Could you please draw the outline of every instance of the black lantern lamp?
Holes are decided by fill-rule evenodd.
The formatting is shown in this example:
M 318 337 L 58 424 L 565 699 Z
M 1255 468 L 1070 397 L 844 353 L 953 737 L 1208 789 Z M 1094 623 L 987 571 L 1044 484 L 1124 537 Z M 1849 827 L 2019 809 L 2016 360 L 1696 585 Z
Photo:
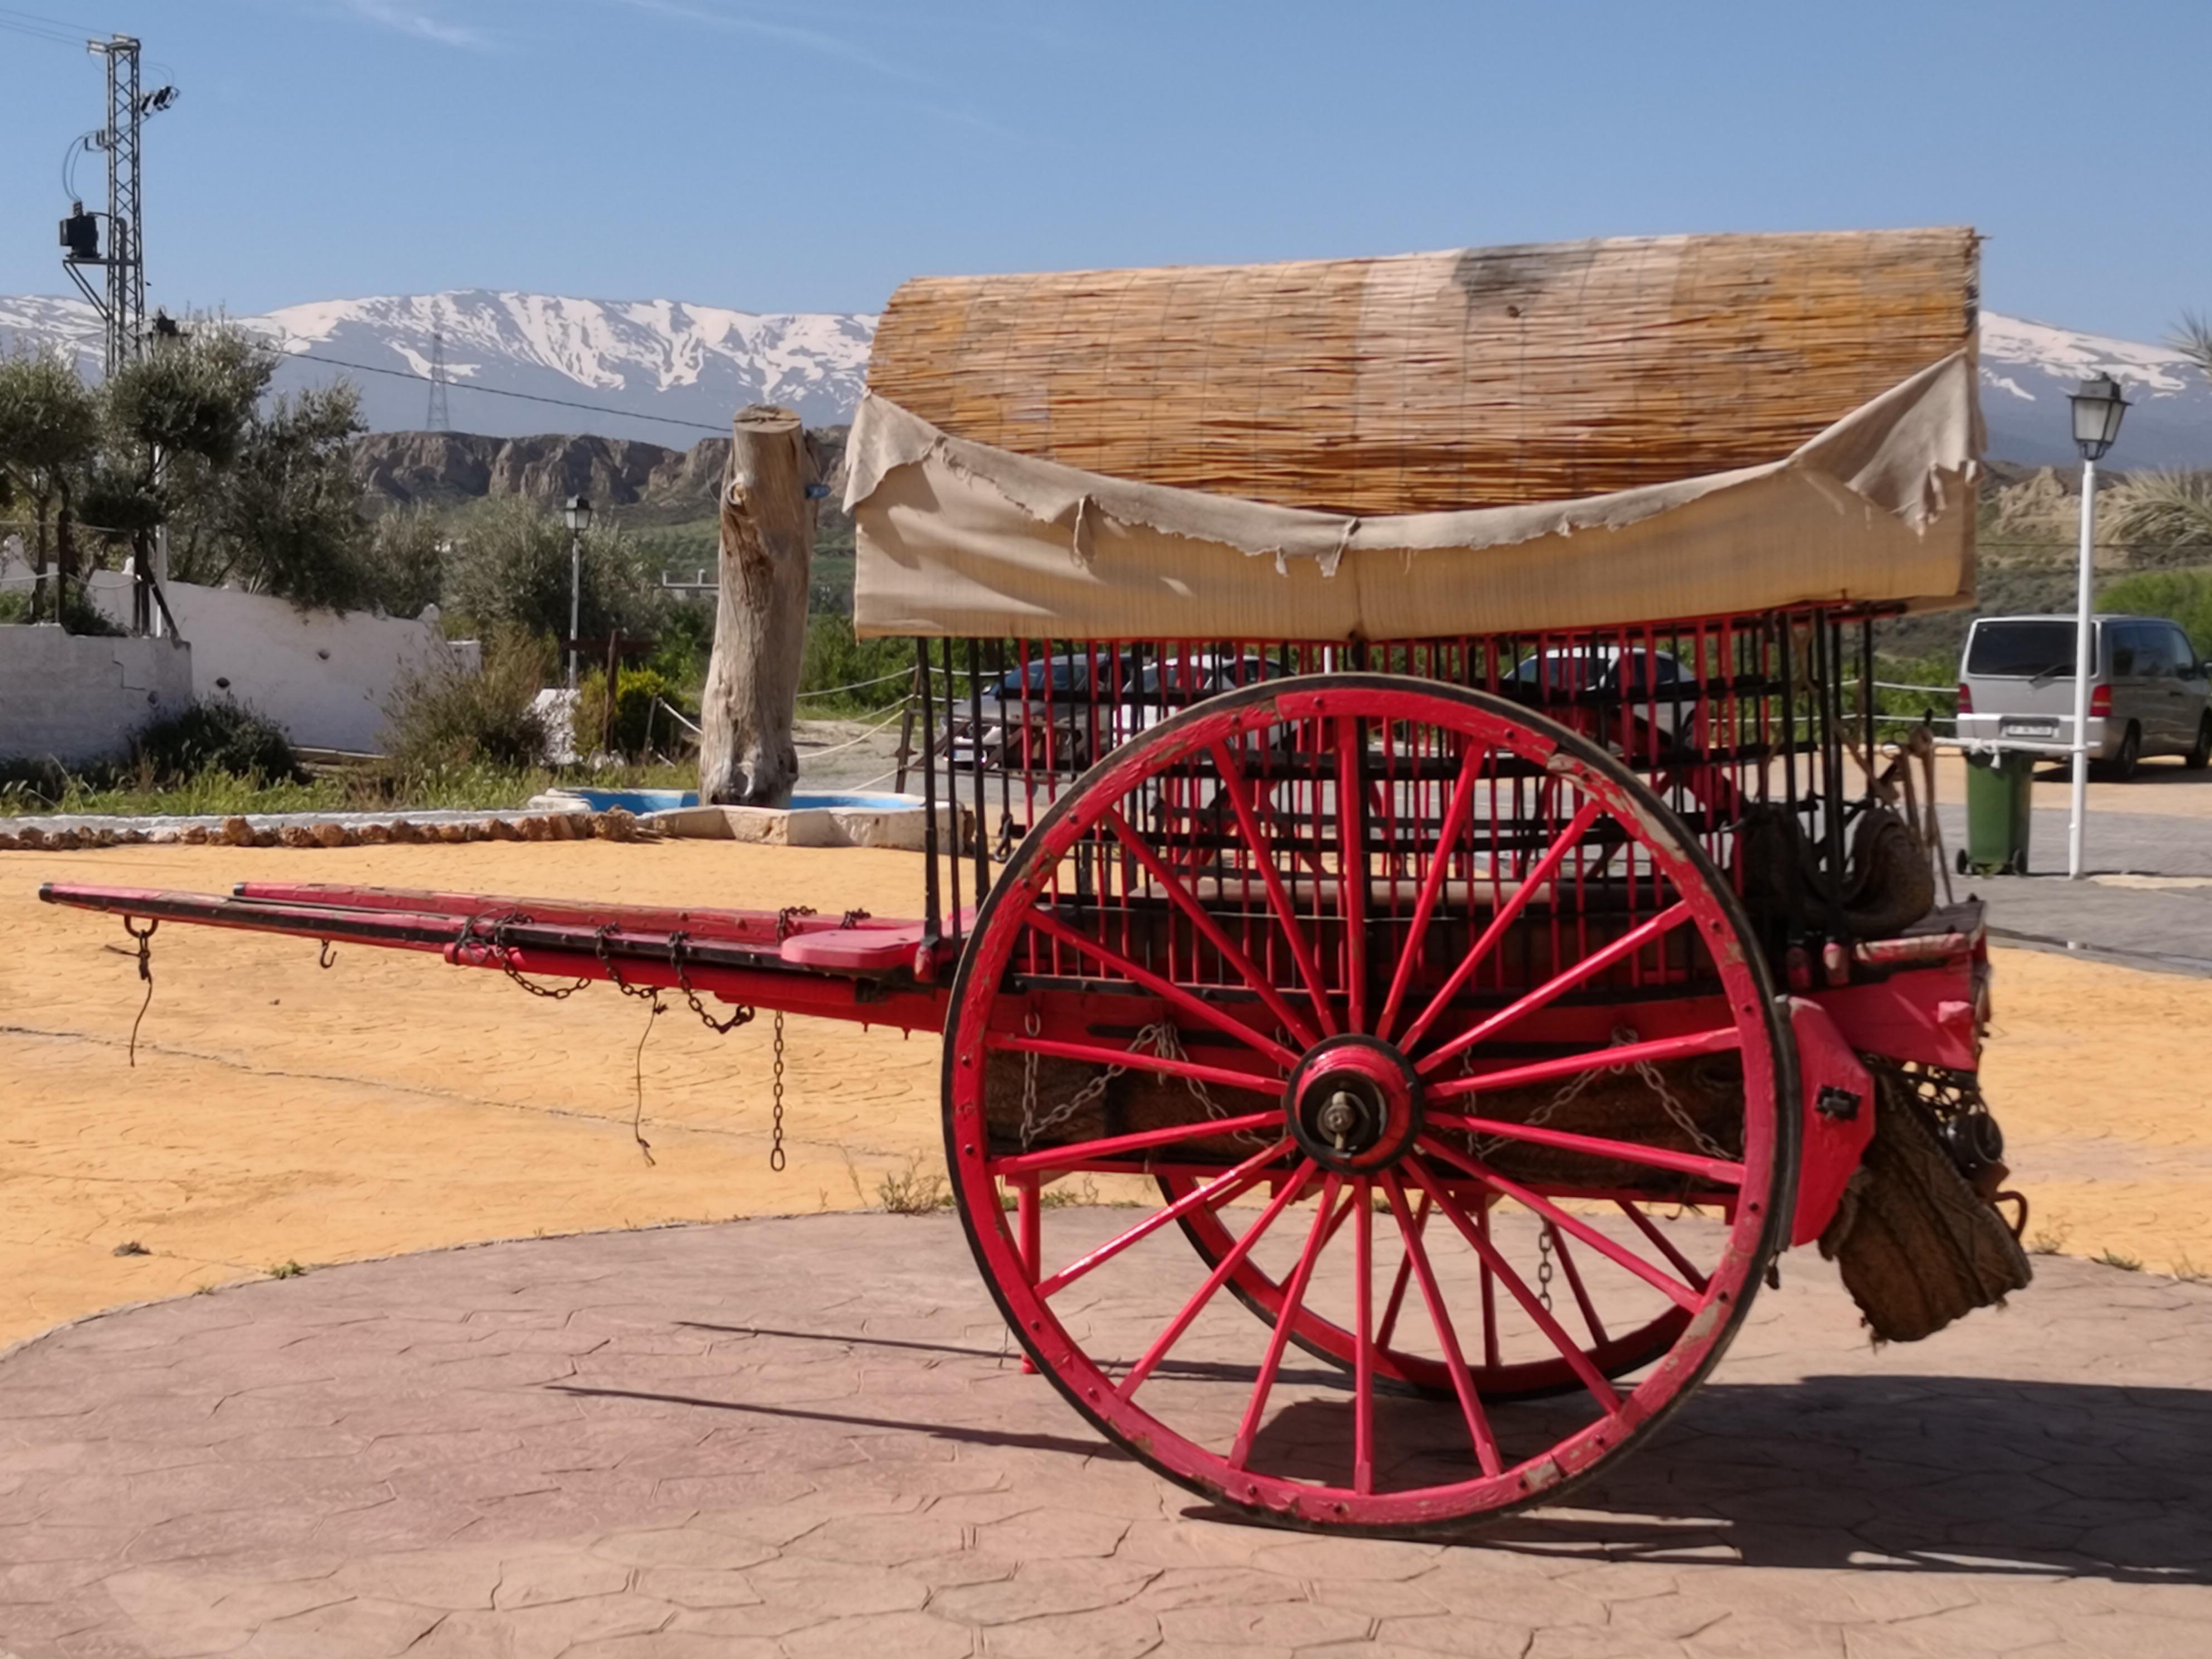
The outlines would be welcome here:
M 2071 396 L 2074 438 L 2085 460 L 2093 462 L 2102 459 L 2117 439 L 2128 404 L 2118 384 L 2108 375 L 2085 380 Z

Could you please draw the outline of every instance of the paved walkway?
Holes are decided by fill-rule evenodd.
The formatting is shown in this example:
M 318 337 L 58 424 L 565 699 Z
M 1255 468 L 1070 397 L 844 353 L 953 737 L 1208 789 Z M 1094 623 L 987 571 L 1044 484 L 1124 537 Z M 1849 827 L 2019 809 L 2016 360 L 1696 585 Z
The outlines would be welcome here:
M 313 1272 L 83 1321 L 0 1358 L 0 1647 L 21 1657 L 217 1654 L 616 1659 L 834 1656 L 1513 1656 L 1516 1659 L 1946 1656 L 2201 1656 L 2212 1618 L 2212 1290 L 2051 1257 L 2029 1292 L 1919 1346 L 1871 1350 L 1826 1264 L 1793 1257 L 1718 1374 L 1657 1444 L 1571 1508 L 1519 1519 L 1461 1547 L 1332 1540 L 1228 1524 L 1102 1445 L 1038 1379 L 1020 1375 L 952 1218 L 834 1216 L 498 1244 Z
M 2136 799 L 2148 804 L 2155 794 L 2159 810 L 2127 811 L 2129 786 L 2104 785 L 2104 798 L 2093 801 L 2085 845 L 2087 882 L 2065 880 L 2070 813 L 2066 807 L 2039 803 L 2032 813 L 2029 876 L 1954 878 L 1987 900 L 1992 933 L 2002 941 L 2035 949 L 2066 951 L 2154 971 L 2212 976 L 2212 821 L 2197 804 L 2212 797 L 2197 775 L 2166 769 L 2144 784 Z M 1965 845 L 1965 811 L 1955 798 L 1939 808 L 1948 848 Z M 2064 799 L 2062 784 L 2039 782 L 2039 802 Z

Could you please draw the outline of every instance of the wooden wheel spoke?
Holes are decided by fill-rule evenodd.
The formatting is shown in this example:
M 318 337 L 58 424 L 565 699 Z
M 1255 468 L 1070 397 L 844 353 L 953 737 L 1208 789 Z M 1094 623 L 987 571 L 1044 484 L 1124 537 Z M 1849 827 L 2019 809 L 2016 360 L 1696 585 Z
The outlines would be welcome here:
M 1680 901 L 1515 1000 L 1512 1003 L 1430 1052 L 1418 1062 L 1416 1069 L 1425 1076 L 1458 1054 L 1660 939 L 1692 918 L 1688 902 Z
M 1301 1047 L 1311 1047 L 1319 1038 L 1248 956 L 1232 940 L 1188 888 L 1133 830 L 1119 811 L 1109 808 L 1103 818 L 1110 830 L 1175 904 L 1239 975 Z
M 1024 915 L 1027 925 L 1089 956 L 1176 1006 L 1254 1048 L 1287 1072 L 1297 1065 L 1297 1056 L 1273 1038 L 1226 1013 L 1221 1009 L 1065 923 L 1048 911 L 1033 908 Z
M 1645 1282 L 1683 1308 L 1694 1311 L 1702 1304 L 1701 1291 L 1672 1278 L 1603 1233 L 1535 1193 L 1479 1162 L 1424 1135 L 1416 1142 L 1421 1152 L 1431 1159 L 1450 1166 L 1521 1204 L 1590 1246 L 1595 1250 Z
M 1420 1233 L 1408 1213 L 1402 1186 L 1395 1173 L 1386 1173 L 1380 1179 L 1444 1358 L 1446 1369 L 1462 1413 L 1479 1464 L 1487 1475 L 1501 1474 L 1503 1464 L 1496 1439 L 1475 1389 L 1450 1317 L 1424 1248 Z
M 1200 1289 L 1188 1300 L 1116 1386 L 1115 1394 L 1126 1403 L 1244 1260 L 1269 1228 L 1306 1186 L 1318 1167 L 1310 1158 L 1304 1160 L 1260 1215 L 1222 1258 Z
M 1411 1282 L 1412 1260 L 1409 1253 L 1401 1257 L 1376 1334 L 1377 1346 L 1388 1347 L 1395 1331 L 1406 1292 Z M 1414 1211 L 1413 1222 L 1417 1232 L 1425 1225 L 1433 1202 L 1424 1191 Z
M 1554 1224 L 1547 1222 L 1546 1228 L 1551 1238 L 1554 1251 L 1594 1344 L 1601 1346 L 1608 1340 L 1607 1331 L 1597 1312 L 1569 1247 L 1566 1237 Z
M 1476 780 L 1489 750 L 1472 744 L 1468 749 L 1432 853 L 1430 867 L 1408 921 L 1407 931 L 1376 1027 L 1377 1036 L 1388 1041 L 1395 1026 L 1412 975 L 1420 957 L 1430 922 L 1449 874 L 1450 851 L 1470 815 Z
M 1416 1159 L 1407 1166 L 1413 1180 L 1434 1199 L 1439 1209 L 1479 1256 L 1483 1265 L 1503 1284 L 1607 1414 L 1619 1412 L 1620 1397 L 1580 1347 L 1571 1340 L 1538 1297 L 1506 1261 L 1484 1228 L 1479 1228 Z
M 1563 1078 L 1595 1069 L 1680 1059 L 1741 1048 L 1743 1034 L 1733 1026 L 1621 1045 L 1429 1084 L 1427 1092 L 1431 1099 L 1444 1099 Z
M 1337 793 L 1339 823 L 1339 907 L 1344 927 L 1345 986 L 1349 1030 L 1365 1030 L 1366 996 L 1365 975 L 1366 960 L 1365 918 L 1369 866 L 1366 842 L 1367 804 L 1362 780 L 1365 741 L 1360 720 L 1349 716 L 1337 719 Z
M 1374 1394 L 1375 1344 L 1372 1335 L 1373 1209 L 1371 1182 L 1364 1179 L 1354 1182 L 1354 1285 L 1355 1322 L 1353 1490 L 1362 1494 L 1372 1493 L 1374 1466 Z
M 985 1037 L 985 1046 L 994 1051 L 1028 1054 L 1084 1061 L 1099 1066 L 1151 1073 L 1266 1094 L 1276 1093 L 1282 1085 L 1279 1077 L 1239 1071 L 1136 1048 L 994 1032 Z
M 1589 799 L 1531 870 L 1525 874 L 1513 894 L 1502 903 L 1488 926 L 1406 1033 L 1399 1046 L 1411 1049 L 1461 990 L 1539 890 L 1550 883 L 1565 857 L 1583 839 L 1601 812 L 1601 802 Z
M 1249 784 L 1225 743 L 1212 744 L 1211 752 L 1241 832 L 1260 871 L 1262 884 L 1325 1035 L 1336 1036 L 1339 1030 L 1310 939 L 1300 922 L 1275 862 L 1273 842 L 1259 825 L 1253 806 Z
M 1283 1304 L 1271 1331 L 1269 1341 L 1227 1462 L 1231 1468 L 1244 1469 L 1262 1420 L 1284 1352 L 1303 1304 L 1304 1295 L 1330 1232 L 1337 1194 L 1344 1177 L 1333 1171 L 1326 1176 L 1313 1224 L 1294 1272 L 1284 1291 Z
M 1213 1208 L 1235 1198 L 1265 1176 L 1267 1166 L 1291 1148 L 1293 1143 L 1286 1137 L 1267 1147 L 1232 1170 L 1191 1190 L 1114 1238 L 1036 1284 L 1037 1294 L 1047 1297 L 1116 1256 L 1164 1225 L 1202 1207 Z
M 1690 1283 L 1701 1291 L 1706 1288 L 1707 1279 L 1636 1204 L 1626 1200 L 1616 1200 L 1617 1205 L 1645 1237 L 1657 1248 Z
M 1039 1170 L 1066 1170 L 1074 1165 L 1191 1141 L 1251 1131 L 1279 1133 L 1285 1118 L 1280 1108 L 1265 1111 L 1185 1124 L 1048 1148 L 988 1161 L 988 1173 L 1004 1177 Z
M 1716 1184 L 1741 1187 L 1747 1174 L 1741 1163 L 1530 1124 L 1448 1113 L 1431 1113 L 1426 1121 L 1435 1127 L 1528 1142 L 1589 1156 L 1692 1175 Z

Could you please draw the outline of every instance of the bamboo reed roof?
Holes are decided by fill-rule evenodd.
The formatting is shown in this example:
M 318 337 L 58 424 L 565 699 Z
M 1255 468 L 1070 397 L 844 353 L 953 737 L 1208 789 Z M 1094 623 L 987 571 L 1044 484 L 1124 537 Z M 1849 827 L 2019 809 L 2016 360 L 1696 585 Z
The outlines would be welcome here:
M 1973 343 L 1978 239 L 1954 228 L 1854 233 L 1681 236 L 1510 246 L 1383 258 L 913 280 L 896 292 L 878 326 L 869 372 L 870 390 L 953 435 L 1117 477 L 1301 507 L 1370 516 L 1564 501 L 1773 461 L 1912 374 Z

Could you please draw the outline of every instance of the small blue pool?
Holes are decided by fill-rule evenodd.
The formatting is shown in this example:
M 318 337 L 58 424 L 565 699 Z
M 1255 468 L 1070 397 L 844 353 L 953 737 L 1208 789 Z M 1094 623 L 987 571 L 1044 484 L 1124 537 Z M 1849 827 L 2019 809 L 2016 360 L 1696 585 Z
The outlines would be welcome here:
M 667 789 L 599 790 L 564 787 L 550 793 L 578 800 L 597 812 L 619 808 L 639 815 L 699 805 L 696 793 Z M 891 811 L 914 808 L 918 803 L 898 794 L 803 792 L 793 794 L 789 804 L 792 810 L 836 808 Z

